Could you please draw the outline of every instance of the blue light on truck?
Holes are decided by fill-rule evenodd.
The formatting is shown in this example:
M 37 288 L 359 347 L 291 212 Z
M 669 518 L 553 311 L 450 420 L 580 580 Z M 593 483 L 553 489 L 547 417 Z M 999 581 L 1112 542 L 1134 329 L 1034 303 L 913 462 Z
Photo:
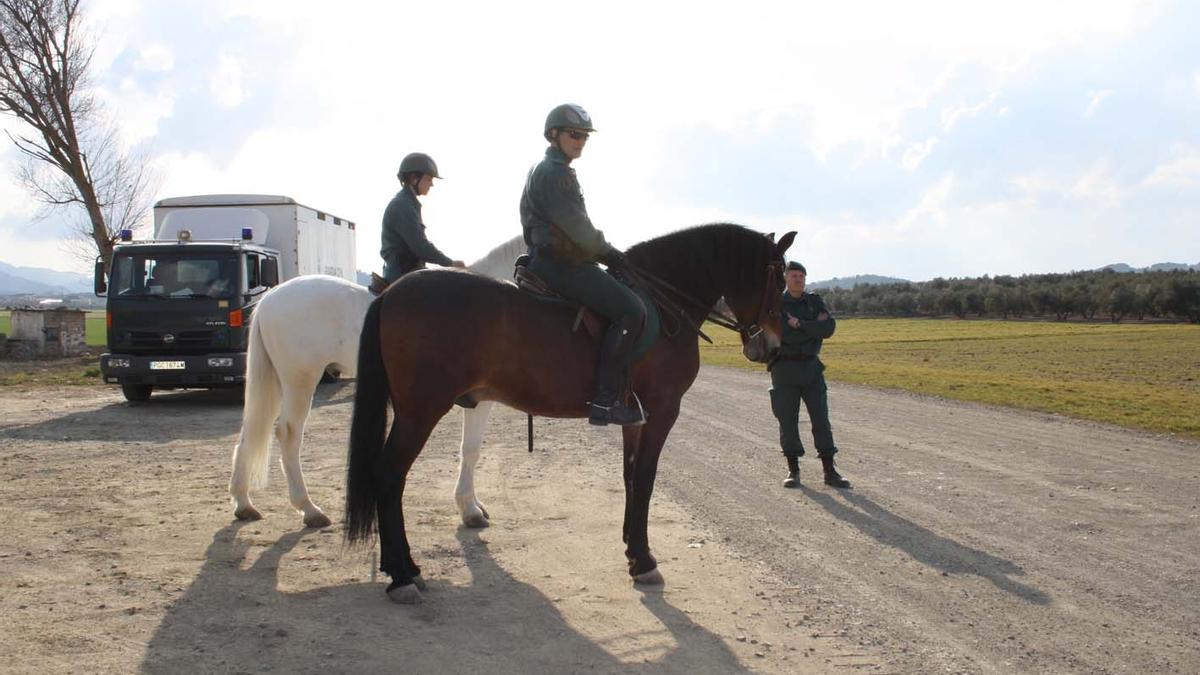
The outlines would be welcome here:
M 241 238 L 244 240 L 253 240 L 253 229 L 249 227 L 242 227 L 241 230 Z
M 119 235 L 120 241 L 127 242 L 132 241 L 133 237 L 133 233 L 131 229 L 121 229 Z

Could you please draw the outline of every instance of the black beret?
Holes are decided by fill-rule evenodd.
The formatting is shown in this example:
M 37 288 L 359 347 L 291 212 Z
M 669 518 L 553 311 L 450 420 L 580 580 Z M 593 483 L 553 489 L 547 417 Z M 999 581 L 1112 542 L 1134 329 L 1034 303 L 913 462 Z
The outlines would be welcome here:
M 798 271 L 802 273 L 807 274 L 806 270 L 804 266 L 798 262 L 794 261 L 791 261 L 787 264 L 786 269 L 788 271 Z

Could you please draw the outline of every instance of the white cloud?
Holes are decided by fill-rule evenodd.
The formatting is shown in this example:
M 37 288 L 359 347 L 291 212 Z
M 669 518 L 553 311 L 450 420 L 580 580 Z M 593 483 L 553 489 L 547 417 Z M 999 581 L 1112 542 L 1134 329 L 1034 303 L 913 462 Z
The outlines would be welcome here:
M 1200 189 L 1200 150 L 1194 149 L 1182 150 L 1183 155 L 1159 165 L 1142 181 L 1141 186 L 1156 188 Z
M 1091 118 L 1104 100 L 1113 94 L 1113 90 L 1109 89 L 1105 89 L 1093 92 L 1089 92 L 1090 101 L 1085 113 L 1085 117 Z
M 936 137 L 932 137 L 921 143 L 911 143 L 905 151 L 902 158 L 902 166 L 907 170 L 911 171 L 917 168 L 920 164 L 932 151 L 939 141 Z
M 210 80 L 210 90 L 218 104 L 225 108 L 230 109 L 239 106 L 247 97 L 248 93 L 243 81 L 243 72 L 241 64 L 237 58 L 227 55 L 223 55 L 219 58 L 217 68 Z
M 992 92 L 984 101 L 972 106 L 963 106 L 955 108 L 943 110 L 941 117 L 944 131 L 949 133 L 959 121 L 965 118 L 975 117 L 990 106 L 998 97 L 998 92 Z
M 947 215 L 947 205 L 954 186 L 954 177 L 952 173 L 948 173 L 926 191 L 917 205 L 904 213 L 897 222 L 895 228 L 898 233 L 904 233 L 918 228 L 923 225 L 929 224 L 939 227 L 943 226 L 948 222 Z
M 1109 159 L 1100 159 L 1093 162 L 1080 173 L 1069 175 L 1063 173 L 1040 172 L 1013 176 L 1009 181 L 1022 195 L 1018 201 L 1028 207 L 1036 208 L 1060 199 L 1076 200 L 1086 205 L 1110 208 L 1118 206 L 1128 193 L 1128 189 L 1113 176 L 1113 165 Z
M 154 72 L 168 72 L 174 67 L 174 56 L 172 52 L 167 46 L 160 43 L 153 43 L 141 48 L 134 64 L 135 70 Z
M 121 140 L 130 146 L 157 135 L 160 121 L 172 115 L 177 98 L 167 89 L 148 91 L 142 88 L 134 78 L 126 77 L 119 82 L 116 90 L 97 89 L 95 93 L 104 104 L 106 112 L 118 121 Z
M 1078 177 L 1067 191 L 1068 195 L 1077 199 L 1096 202 L 1112 207 L 1116 206 L 1120 203 L 1125 190 L 1112 175 L 1111 162 L 1105 159 L 1095 161 L 1082 175 Z

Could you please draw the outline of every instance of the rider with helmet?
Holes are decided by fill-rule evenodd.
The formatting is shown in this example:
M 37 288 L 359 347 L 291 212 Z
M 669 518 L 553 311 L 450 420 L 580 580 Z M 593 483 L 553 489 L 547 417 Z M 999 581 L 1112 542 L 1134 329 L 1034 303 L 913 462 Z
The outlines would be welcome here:
M 612 321 L 600 346 L 594 394 L 589 404 L 589 421 L 593 424 L 638 425 L 645 421 L 640 405 L 626 405 L 621 399 L 622 382 L 631 363 L 632 353 L 645 324 L 646 309 L 641 300 L 633 291 L 597 266 L 598 261 L 616 270 L 626 265 L 624 255 L 610 244 L 589 219 L 579 184 L 570 163 L 580 157 L 590 133 L 595 131 L 588 113 L 578 105 L 564 104 L 554 108 L 547 117 L 543 134 L 549 144 L 544 158 L 529 172 L 520 203 L 520 213 L 524 237 L 531 256 L 529 269 L 560 295 L 585 306 Z
M 465 267 L 464 262 L 450 259 L 428 240 L 421 214 L 421 204 L 417 197 L 427 195 L 435 178 L 441 178 L 433 159 L 425 153 L 411 153 L 403 158 L 397 176 L 403 187 L 388 204 L 383 217 L 381 255 L 384 260 L 384 279 L 390 284 L 408 272 L 424 268 L 427 261 L 444 266 Z

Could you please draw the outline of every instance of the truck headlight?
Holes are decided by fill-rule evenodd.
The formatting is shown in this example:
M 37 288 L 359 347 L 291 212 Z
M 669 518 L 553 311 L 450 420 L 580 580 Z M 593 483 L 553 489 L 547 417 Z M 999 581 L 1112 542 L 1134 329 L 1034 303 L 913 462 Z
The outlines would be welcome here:
M 207 362 L 209 367 L 222 368 L 233 367 L 233 357 L 214 357 L 212 358 L 208 358 Z
M 126 358 L 108 358 L 107 363 L 109 368 L 128 368 L 132 365 L 130 359 Z

